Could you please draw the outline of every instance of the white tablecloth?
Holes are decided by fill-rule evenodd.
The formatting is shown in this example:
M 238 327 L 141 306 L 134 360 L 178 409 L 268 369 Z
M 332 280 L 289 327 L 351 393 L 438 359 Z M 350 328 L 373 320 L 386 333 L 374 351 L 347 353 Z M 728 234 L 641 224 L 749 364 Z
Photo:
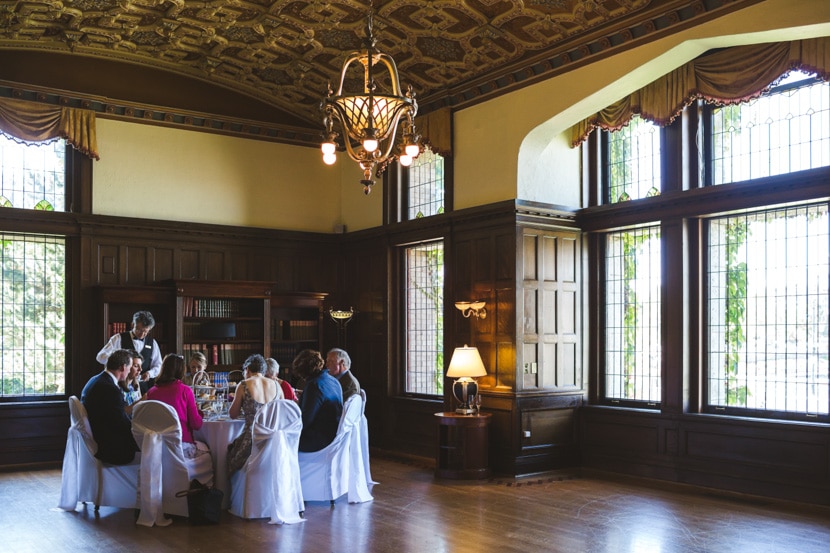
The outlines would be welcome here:
M 226 460 L 228 445 L 240 434 L 244 427 L 244 419 L 229 420 L 205 420 L 201 429 L 195 432 L 196 439 L 204 442 L 209 446 L 214 468 L 214 486 L 224 492 L 223 508 L 228 508 L 230 504 L 230 491 Z

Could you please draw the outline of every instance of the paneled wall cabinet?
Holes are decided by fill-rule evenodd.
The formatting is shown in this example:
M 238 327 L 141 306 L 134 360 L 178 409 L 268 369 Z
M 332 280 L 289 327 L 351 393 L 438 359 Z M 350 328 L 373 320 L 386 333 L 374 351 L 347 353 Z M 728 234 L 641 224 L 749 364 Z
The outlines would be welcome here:
M 140 310 L 151 310 L 157 323 L 151 335 L 158 341 L 162 354 L 178 353 L 188 358 L 196 350 L 206 355 L 209 371 L 228 371 L 240 369 L 249 355 L 257 353 L 276 358 L 281 366 L 281 373 L 286 374 L 296 353 L 304 348 L 320 348 L 322 343 L 321 328 L 323 300 L 328 296 L 324 293 L 274 293 L 274 282 L 247 281 L 169 280 L 154 286 L 132 287 L 101 286 L 98 291 L 101 307 L 103 340 L 109 339 L 112 334 L 130 329 L 133 313 Z

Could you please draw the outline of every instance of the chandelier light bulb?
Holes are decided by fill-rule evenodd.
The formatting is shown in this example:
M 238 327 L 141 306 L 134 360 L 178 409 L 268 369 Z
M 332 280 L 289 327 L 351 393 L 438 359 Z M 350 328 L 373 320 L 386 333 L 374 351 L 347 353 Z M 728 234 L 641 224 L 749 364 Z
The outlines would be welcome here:
M 378 140 L 373 138 L 366 138 L 363 142 L 363 147 L 365 151 L 371 153 L 377 150 L 378 146 Z
M 414 158 L 418 156 L 420 152 L 419 144 L 411 143 L 405 146 L 405 154 L 411 158 Z
M 336 161 L 336 154 L 332 153 L 324 153 L 323 158 L 324 163 L 327 165 L 333 165 Z
M 321 146 L 322 153 L 325 155 L 334 155 L 336 150 L 336 146 L 334 142 L 324 142 Z
M 404 154 L 399 157 L 399 161 L 401 165 L 405 167 L 409 167 L 414 159 L 409 155 L 408 154 Z

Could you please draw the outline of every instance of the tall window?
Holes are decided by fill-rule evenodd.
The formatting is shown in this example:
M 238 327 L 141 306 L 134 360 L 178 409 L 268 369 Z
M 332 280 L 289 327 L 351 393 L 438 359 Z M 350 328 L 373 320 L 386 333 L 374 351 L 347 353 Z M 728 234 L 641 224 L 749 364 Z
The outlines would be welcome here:
M 409 169 L 407 212 L 409 220 L 444 213 L 445 209 L 444 160 L 442 156 L 426 148 L 413 162 Z
M 0 256 L 2 263 L 0 309 L 0 398 L 42 397 L 65 394 L 66 385 L 65 320 L 65 281 L 66 251 L 65 238 L 59 236 L 5 232 L 0 234 Z M 0 207 L 52 211 L 65 211 L 65 159 L 66 147 L 63 140 L 36 144 L 20 142 L 0 133 Z
M 716 218 L 709 222 L 709 237 L 707 283 L 708 347 L 708 402 L 712 407 L 818 414 L 830 414 L 828 323 L 830 319 L 830 267 L 828 263 L 830 218 L 825 204 L 769 210 L 744 215 Z
M 608 133 L 608 189 L 607 203 L 613 203 L 659 195 L 661 188 L 660 173 L 660 128 L 654 124 L 635 116 L 627 126 L 614 133 Z
M 660 379 L 661 281 L 660 263 L 661 255 L 659 227 L 648 227 L 634 230 L 610 233 L 606 236 L 605 275 L 606 292 L 605 313 L 605 397 L 613 401 L 625 400 L 658 403 L 661 397 Z
M 830 97 L 828 83 L 819 82 L 800 72 L 795 72 L 781 82 L 773 93 L 742 104 L 713 108 L 712 113 L 712 145 L 713 185 L 736 182 L 816 168 L 830 165 Z
M 610 403 L 639 402 L 658 404 L 661 397 L 661 369 L 682 387 L 684 405 L 703 411 L 782 419 L 830 419 L 830 204 L 827 200 L 826 181 L 830 164 L 830 84 L 796 72 L 756 99 L 734 106 L 692 105 L 686 121 L 702 120 L 703 125 L 676 123 L 658 130 L 667 140 L 655 139 L 653 126 L 636 120 L 620 131 L 606 134 L 598 159 L 604 164 L 601 199 L 582 216 L 588 226 L 602 238 L 596 242 L 602 277 L 595 300 L 602 314 L 597 323 L 603 345 L 595 360 L 599 368 L 599 397 Z M 673 197 L 650 201 L 661 189 L 661 176 L 683 182 L 665 182 Z
M 443 242 L 437 241 L 404 248 L 405 278 L 405 303 L 403 311 L 405 322 L 405 349 L 406 355 L 404 385 L 404 392 L 410 394 L 441 396 L 443 393 L 444 346 L 443 342 L 444 274 L 444 253 Z

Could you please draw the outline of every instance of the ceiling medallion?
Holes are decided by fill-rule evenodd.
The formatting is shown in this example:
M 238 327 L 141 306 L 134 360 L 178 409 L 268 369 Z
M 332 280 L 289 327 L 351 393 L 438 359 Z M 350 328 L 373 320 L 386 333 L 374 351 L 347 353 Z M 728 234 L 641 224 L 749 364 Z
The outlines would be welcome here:
M 360 165 L 365 175 L 361 182 L 364 186 L 364 193 L 368 195 L 374 182 L 372 175 L 379 176 L 388 164 L 396 160 L 408 167 L 420 152 L 419 137 L 416 133 L 414 122 L 417 106 L 411 86 L 402 94 L 396 65 L 392 57 L 376 50 L 376 41 L 372 33 L 372 11 L 367 18 L 364 51 L 351 52 L 345 61 L 340 76 L 340 83 L 336 95 L 329 84 L 327 97 L 323 99 L 321 106 L 324 113 L 325 134 L 322 148 L 324 162 L 329 165 L 335 163 L 337 146 L 336 141 L 340 133 L 334 131 L 334 122 L 338 123 L 343 135 L 343 144 L 349 157 Z M 344 86 L 350 78 L 350 70 L 362 73 L 363 88 L 358 92 L 344 92 Z M 401 142 L 396 144 L 396 135 L 399 122 L 402 128 Z

